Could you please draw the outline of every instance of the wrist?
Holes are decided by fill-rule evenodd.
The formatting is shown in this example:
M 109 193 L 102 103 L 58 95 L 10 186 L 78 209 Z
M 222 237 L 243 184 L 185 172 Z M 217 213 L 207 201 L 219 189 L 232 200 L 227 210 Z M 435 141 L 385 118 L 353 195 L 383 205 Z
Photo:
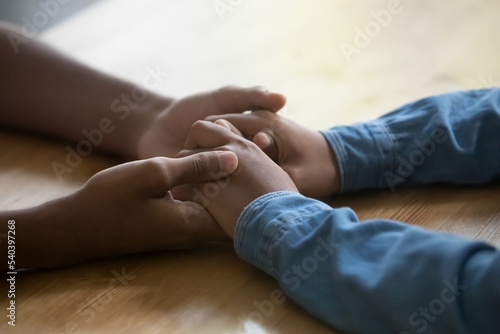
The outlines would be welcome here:
M 161 96 L 150 92 L 147 98 L 139 103 L 137 103 L 135 108 L 129 108 L 128 112 L 125 112 L 118 117 L 117 124 L 114 135 L 109 137 L 109 144 L 111 152 L 128 160 L 133 160 L 140 159 L 139 154 L 139 142 L 142 137 L 152 126 L 158 119 L 163 111 L 174 101 L 167 97 Z
M 341 183 L 341 178 L 339 164 L 338 159 L 336 153 L 324 135 L 320 133 L 322 138 L 322 142 L 326 147 L 329 153 L 328 155 L 329 159 L 326 163 L 327 167 L 327 177 L 328 183 L 331 187 L 332 191 L 329 195 L 332 195 L 340 191 Z
M 8 219 L 16 220 L 16 268 L 27 268 L 40 269 L 60 267 L 72 264 L 76 262 L 75 256 L 76 252 L 71 242 L 71 230 L 69 222 L 72 218 L 67 216 L 70 211 L 66 206 L 66 198 L 62 198 L 31 208 L 6 212 L 1 215 Z
M 308 157 L 311 161 L 309 162 L 310 166 L 311 174 L 315 176 L 313 183 L 309 177 L 305 182 L 304 189 L 300 192 L 309 197 L 318 198 L 322 198 L 330 196 L 338 192 L 340 188 L 341 180 L 338 165 L 338 160 L 335 152 L 324 135 L 320 132 L 315 132 L 315 137 L 311 147 L 313 147 L 313 156 Z

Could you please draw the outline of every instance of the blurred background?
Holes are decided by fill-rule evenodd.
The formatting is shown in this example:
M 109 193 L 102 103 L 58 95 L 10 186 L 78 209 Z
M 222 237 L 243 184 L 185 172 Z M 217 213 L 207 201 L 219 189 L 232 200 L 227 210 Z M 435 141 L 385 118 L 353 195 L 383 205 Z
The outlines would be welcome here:
M 451 91 L 500 86 L 500 0 L 373 0 L 369 1 L 349 0 L 102 0 L 86 1 L 64 0 L 0 0 L 0 19 L 17 24 L 26 35 L 43 40 L 65 53 L 92 67 L 139 84 L 152 73 L 160 72 L 155 90 L 167 95 L 178 97 L 231 84 L 245 86 L 262 85 L 287 95 L 288 102 L 282 114 L 312 129 L 318 129 L 372 119 L 415 99 Z M 156 254 L 94 262 L 68 269 L 19 276 L 19 329 L 13 332 L 5 322 L 0 325 L 0 333 L 97 333 L 108 332 L 133 333 L 238 333 L 242 323 L 251 323 L 257 302 L 267 301 L 277 287 L 274 280 L 246 264 L 225 249 L 209 251 Z M 335 206 L 351 206 L 362 219 L 382 217 L 406 221 L 496 243 L 495 232 L 499 225 L 496 216 L 498 188 L 432 188 L 403 190 L 393 193 L 387 191 L 335 198 Z M 65 182 L 57 182 L 50 163 L 66 159 L 65 144 L 16 133 L 0 132 L 0 182 L 4 191 L 0 204 L 10 208 L 28 206 L 75 191 L 95 172 L 118 163 L 116 159 L 93 153 Z M 262 327 L 254 327 L 252 333 L 329 333 L 333 332 L 300 310 L 295 304 L 288 302 L 278 306 Z M 138 277 L 131 285 L 110 287 L 111 269 L 121 270 Z M 94 308 L 97 312 L 94 320 L 86 318 Z
M 173 1 L 151 0 L 135 1 L 125 0 L 75 1 L 65 0 L 17 1 L 0 1 L 0 17 L 37 31 L 37 37 L 87 64 L 113 74 L 139 83 L 151 67 L 170 73 L 155 89 L 165 94 L 179 96 L 232 84 L 247 86 L 261 85 L 286 94 L 289 100 L 283 114 L 311 128 L 317 129 L 371 119 L 414 99 L 450 91 L 500 85 L 500 2 L 495 0 L 434 1 L 430 0 L 383 0 L 361 1 L 321 0 L 310 1 L 260 0 L 195 0 Z
M 0 0 L 0 20 L 6 21 L 18 25 L 24 25 L 26 21 L 23 19 L 25 18 L 29 20 L 41 9 L 46 8 L 50 8 L 51 1 L 30 1 L 8 0 Z M 66 1 L 54 2 L 58 4 L 65 2 L 63 6 L 56 6 L 59 7 L 57 14 L 53 16 L 47 24 L 40 27 L 41 31 L 51 27 L 60 22 L 67 19 L 85 8 L 98 1 L 99 0 L 89 0 L 83 1 Z

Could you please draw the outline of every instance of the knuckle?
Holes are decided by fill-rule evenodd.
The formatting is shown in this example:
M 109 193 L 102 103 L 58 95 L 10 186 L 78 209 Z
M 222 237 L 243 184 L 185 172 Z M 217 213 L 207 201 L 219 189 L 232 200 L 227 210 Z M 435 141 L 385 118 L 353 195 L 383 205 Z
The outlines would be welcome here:
M 210 164 L 209 157 L 205 154 L 199 154 L 195 156 L 194 155 L 193 164 L 193 169 L 195 174 L 200 177 L 205 175 L 209 169 L 210 168 Z
M 221 118 L 221 116 L 219 115 L 211 115 L 207 116 L 204 120 L 210 122 L 212 122 L 216 120 Z
M 237 86 L 233 85 L 226 85 L 216 90 L 213 95 L 214 95 L 215 98 L 218 98 L 219 96 L 230 95 L 235 92 L 240 90 L 241 88 Z
M 191 128 L 191 133 L 196 133 L 200 131 L 206 127 L 206 121 L 200 120 L 196 120 L 198 121 L 194 122 Z
M 155 157 L 144 161 L 144 165 L 145 165 L 148 172 L 156 173 L 160 173 L 163 171 L 165 163 L 168 158 L 162 157 Z
M 152 181 L 161 179 L 168 183 L 170 179 L 170 175 L 169 170 L 167 167 L 167 162 L 169 159 L 165 157 L 155 157 L 144 161 L 144 167 L 145 177 L 152 180 Z
M 194 129 L 204 126 L 204 122 L 206 121 L 201 120 L 197 120 L 193 123 L 192 128 L 194 128 Z
M 262 151 L 260 149 L 253 141 L 245 139 L 246 138 L 236 138 L 235 140 L 240 148 L 243 150 L 252 152 L 256 150 L 258 152 Z
M 235 85 L 226 85 L 222 87 L 217 90 L 223 92 L 229 91 L 232 91 L 240 89 L 240 87 Z

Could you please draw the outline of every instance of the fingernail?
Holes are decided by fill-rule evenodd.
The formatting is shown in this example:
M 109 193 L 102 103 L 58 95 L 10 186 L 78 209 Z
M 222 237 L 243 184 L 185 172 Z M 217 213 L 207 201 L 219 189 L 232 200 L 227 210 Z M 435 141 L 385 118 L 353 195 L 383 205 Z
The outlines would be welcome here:
M 236 169 L 238 165 L 238 159 L 236 154 L 232 152 L 220 152 L 219 155 L 220 163 L 220 167 L 221 171 L 223 171 L 229 174 L 233 173 Z
M 262 132 L 258 132 L 254 137 L 254 143 L 262 149 L 266 148 L 267 147 L 272 144 L 272 142 L 271 137 L 267 134 Z
M 230 130 L 231 129 L 228 122 L 226 120 L 222 119 L 217 119 L 219 120 L 214 121 L 214 123 L 224 127 Z

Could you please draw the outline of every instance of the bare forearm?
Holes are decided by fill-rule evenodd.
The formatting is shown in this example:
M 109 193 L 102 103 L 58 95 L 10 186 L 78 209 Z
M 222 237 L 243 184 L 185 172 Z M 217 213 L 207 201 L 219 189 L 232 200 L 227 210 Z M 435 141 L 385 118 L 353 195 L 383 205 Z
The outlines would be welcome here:
M 117 245 L 110 241 L 115 236 L 115 230 L 106 225 L 102 225 L 103 233 L 99 233 L 98 228 L 89 228 L 89 224 L 97 220 L 99 215 L 91 210 L 82 210 L 81 200 L 76 193 L 50 201 L 35 207 L 25 209 L 0 212 L 0 268 L 0 272 L 16 269 L 48 269 L 68 266 L 94 259 L 111 257 L 130 253 L 127 243 Z M 114 226 L 111 220 L 107 224 Z
M 37 207 L 26 209 L 0 212 L 0 234 L 2 237 L 0 244 L 0 271 L 10 271 L 15 269 L 28 268 L 52 268 L 66 265 L 76 261 L 73 249 L 70 247 L 71 243 L 69 224 L 64 220 L 66 219 L 64 210 L 59 210 L 60 200 L 56 200 Z
M 136 154 L 138 138 L 153 120 L 154 116 L 168 106 L 172 100 L 132 84 L 96 71 L 72 60 L 43 44 L 33 40 L 19 47 L 19 52 L 16 54 L 7 36 L 16 32 L 4 26 L 0 26 L 0 54 L 1 58 L 0 73 L 0 126 L 21 129 L 41 133 L 66 139 L 75 142 L 87 140 L 97 149 L 107 151 L 128 158 L 137 158 Z

